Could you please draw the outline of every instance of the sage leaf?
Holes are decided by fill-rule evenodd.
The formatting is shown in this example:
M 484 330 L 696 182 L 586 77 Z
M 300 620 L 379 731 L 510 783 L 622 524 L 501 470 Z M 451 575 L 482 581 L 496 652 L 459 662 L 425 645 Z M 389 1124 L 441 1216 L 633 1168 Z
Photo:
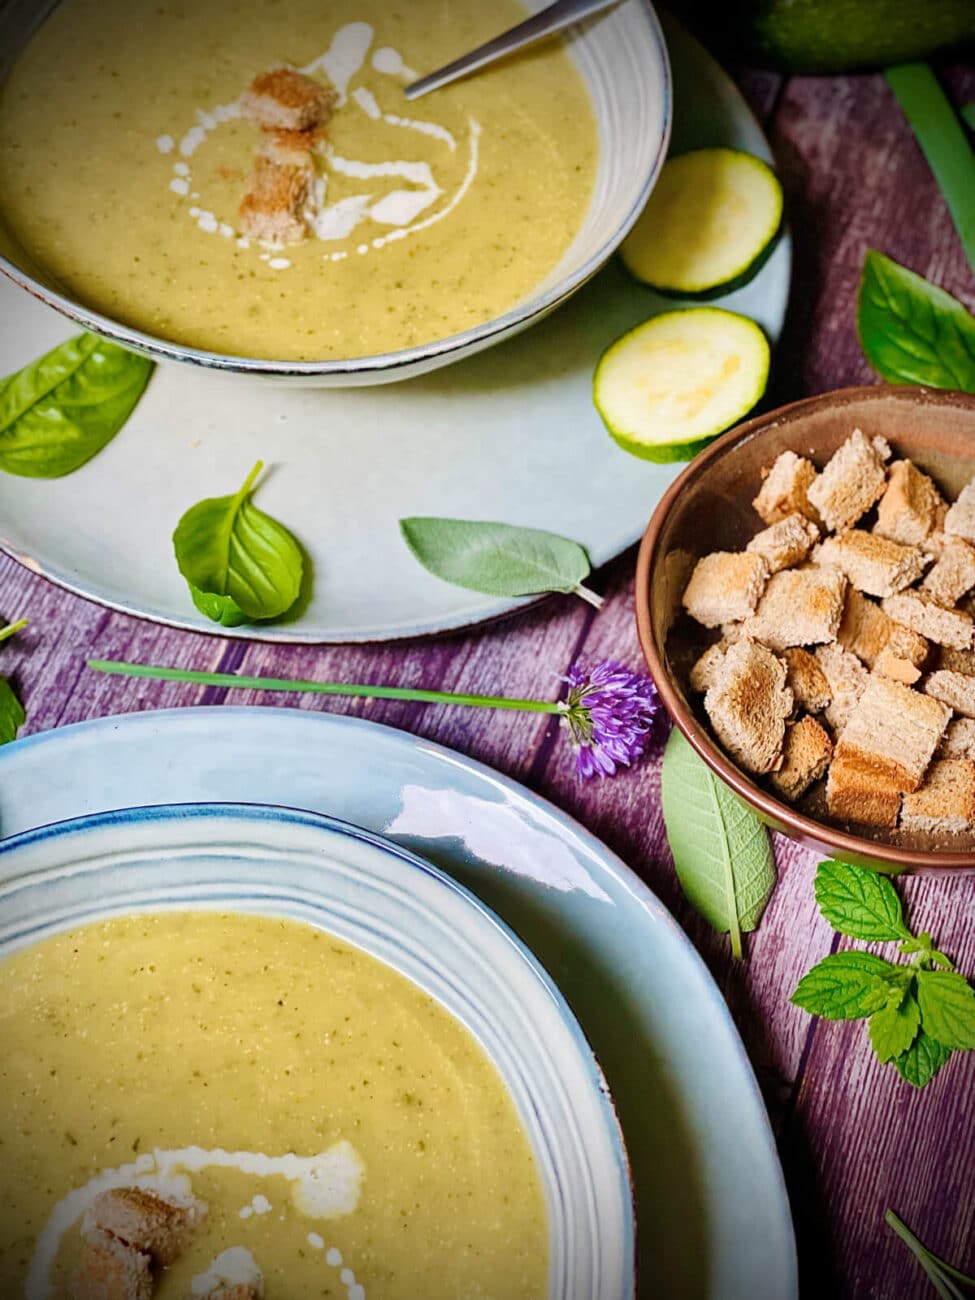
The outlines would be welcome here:
M 876 956 L 850 949 L 827 956 L 803 976 L 791 998 L 792 1003 L 812 1014 L 831 1020 L 849 1020 L 867 1018 L 886 1006 L 894 991 L 891 981 L 898 978 L 898 968 Z
M 26 714 L 21 702 L 8 679 L 0 677 L 0 745 L 12 742 L 16 737 L 18 730 L 26 720 Z
M 875 250 L 867 250 L 858 298 L 857 329 L 866 359 L 881 376 L 893 383 L 908 383 L 975 392 L 975 318 L 952 296 Z
M 300 548 L 288 529 L 252 504 L 251 495 L 264 463 L 258 462 L 236 495 L 206 499 L 189 509 L 179 521 L 172 539 L 180 572 L 188 584 L 195 604 L 208 618 L 227 626 L 279 617 L 294 605 L 300 594 L 304 563 Z
M 871 1015 L 869 1022 L 869 1036 L 879 1061 L 887 1062 L 906 1053 L 914 1041 L 919 1031 L 921 1022 L 920 1011 L 916 998 L 910 991 L 902 994 L 897 990 L 887 1004 Z
M 54 479 L 74 472 L 100 451 L 124 425 L 144 392 L 154 367 L 152 362 L 93 334 L 85 333 L 66 341 L 18 372 L 0 380 L 0 469 L 17 476 Z
M 889 941 L 912 938 L 904 922 L 902 903 L 896 890 L 889 880 L 875 871 L 841 862 L 828 860 L 819 864 L 815 880 L 815 896 L 821 913 L 835 931 L 847 936 L 867 941 Z
M 975 990 L 962 975 L 952 971 L 919 969 L 918 974 L 918 997 L 924 1031 L 944 1047 L 952 1049 L 975 1050 Z
M 907 1051 L 894 1059 L 894 1065 L 905 1081 L 917 1088 L 922 1088 L 928 1084 L 951 1056 L 951 1051 L 936 1041 L 922 1028 Z
M 729 932 L 734 955 L 742 956 L 741 932 L 755 930 L 775 885 L 775 868 L 769 837 L 764 825 L 704 764 L 677 728 L 673 728 L 666 747 L 661 776 L 662 809 L 667 835 L 681 887 L 691 904 L 718 932 Z
M 423 567 L 442 580 L 467 589 L 495 596 L 512 597 L 552 592 L 575 593 L 590 571 L 589 557 L 583 547 L 576 542 L 546 531 L 491 522 L 429 517 L 411 517 L 400 520 L 401 533 L 411 552 Z

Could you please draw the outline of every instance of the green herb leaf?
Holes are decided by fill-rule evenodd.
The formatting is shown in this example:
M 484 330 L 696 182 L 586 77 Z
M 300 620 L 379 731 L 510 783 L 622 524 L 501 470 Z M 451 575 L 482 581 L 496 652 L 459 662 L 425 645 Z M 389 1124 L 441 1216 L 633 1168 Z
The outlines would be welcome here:
M 68 340 L 20 371 L 0 381 L 0 469 L 19 476 L 53 479 L 73 472 L 99 452 L 123 426 L 142 395 L 154 367 L 150 361 L 87 332 Z
M 831 1020 L 848 1020 L 868 1017 L 886 1007 L 901 977 L 897 967 L 869 953 L 851 950 L 829 955 L 810 970 L 801 980 L 791 998 L 792 1003 L 812 1014 Z
M 951 1051 L 936 1041 L 922 1028 L 909 1049 L 902 1055 L 894 1059 L 894 1065 L 903 1078 L 914 1087 L 921 1088 L 927 1085 L 951 1056 Z
M 867 941 L 890 941 L 910 938 L 910 932 L 904 923 L 902 903 L 892 883 L 885 877 L 871 870 L 837 861 L 823 861 L 818 867 L 815 882 L 815 894 L 821 913 L 834 929 L 843 935 Z
M 206 616 L 226 626 L 279 617 L 294 605 L 300 593 L 303 570 L 303 557 L 297 542 L 284 526 L 254 506 L 250 497 L 263 465 L 259 462 L 236 495 L 204 500 L 184 513 L 172 537 L 179 570 L 188 583 L 194 603 Z
M 925 1032 L 946 1048 L 967 1050 L 975 1049 L 975 990 L 962 975 L 950 971 L 921 969 L 917 971 L 918 987 L 918 999 Z
M 680 883 L 690 902 L 717 931 L 730 933 L 734 954 L 741 957 L 741 932 L 756 928 L 775 884 L 775 868 L 768 834 L 763 824 L 703 763 L 677 728 L 673 729 L 667 744 L 662 769 L 662 810 L 667 833 Z
M 5 678 L 0 677 L 0 746 L 14 740 L 20 727 L 26 720 L 26 716 L 23 706 L 9 681 Z
M 578 543 L 546 531 L 497 523 L 430 517 L 413 517 L 400 520 L 401 533 L 407 545 L 419 563 L 440 579 L 464 588 L 496 596 L 511 597 L 550 592 L 574 593 L 590 572 L 590 562 L 585 550 Z
M 975 392 L 975 319 L 955 298 L 878 252 L 869 249 L 866 255 L 859 293 L 857 324 L 861 345 L 868 361 L 881 376 L 894 383 L 910 383 Z
M 960 114 L 968 127 L 975 132 L 975 102 L 971 102 L 961 106 Z
M 885 1006 L 870 1016 L 869 1031 L 871 1042 L 878 1057 L 883 1063 L 905 1054 L 914 1042 L 920 1028 L 920 1009 L 912 991 L 901 994 L 898 989 Z

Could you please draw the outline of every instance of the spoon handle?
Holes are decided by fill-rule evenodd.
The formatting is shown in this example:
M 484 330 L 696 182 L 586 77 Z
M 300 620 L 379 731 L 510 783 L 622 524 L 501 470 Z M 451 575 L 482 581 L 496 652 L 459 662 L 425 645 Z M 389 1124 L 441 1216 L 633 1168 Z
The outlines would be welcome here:
M 619 3 L 619 0 L 556 0 L 552 4 L 500 35 L 443 67 L 405 87 L 404 94 L 409 101 L 452 82 L 546 36 Z

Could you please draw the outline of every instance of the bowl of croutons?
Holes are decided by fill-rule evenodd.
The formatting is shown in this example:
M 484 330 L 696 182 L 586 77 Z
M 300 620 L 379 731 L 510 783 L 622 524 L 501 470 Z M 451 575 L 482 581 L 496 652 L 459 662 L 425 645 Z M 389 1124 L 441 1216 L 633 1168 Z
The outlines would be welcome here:
M 637 621 L 642 650 L 668 712 L 703 761 L 771 826 L 833 857 L 883 869 L 975 868 L 975 395 L 919 388 L 882 386 L 850 388 L 806 399 L 752 419 L 724 434 L 693 460 L 661 499 L 643 538 L 637 570 Z

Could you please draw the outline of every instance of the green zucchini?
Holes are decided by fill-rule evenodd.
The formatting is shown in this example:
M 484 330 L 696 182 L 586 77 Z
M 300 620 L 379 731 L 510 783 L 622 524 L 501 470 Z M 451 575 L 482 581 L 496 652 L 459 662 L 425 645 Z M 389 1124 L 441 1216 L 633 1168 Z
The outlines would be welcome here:
M 662 292 L 694 296 L 737 287 L 755 273 L 771 249 L 781 223 L 783 204 L 782 187 L 768 164 L 753 155 L 725 148 L 706 148 L 668 159 L 648 202 L 620 250 L 624 265 L 636 279 Z
M 717 435 L 742 419 L 763 396 L 768 376 L 771 349 L 759 325 L 744 316 L 715 307 L 692 307 L 658 315 L 623 335 L 602 356 L 595 371 L 593 393 L 595 405 L 613 439 L 628 452 L 645 459 L 660 462 L 688 460 Z

